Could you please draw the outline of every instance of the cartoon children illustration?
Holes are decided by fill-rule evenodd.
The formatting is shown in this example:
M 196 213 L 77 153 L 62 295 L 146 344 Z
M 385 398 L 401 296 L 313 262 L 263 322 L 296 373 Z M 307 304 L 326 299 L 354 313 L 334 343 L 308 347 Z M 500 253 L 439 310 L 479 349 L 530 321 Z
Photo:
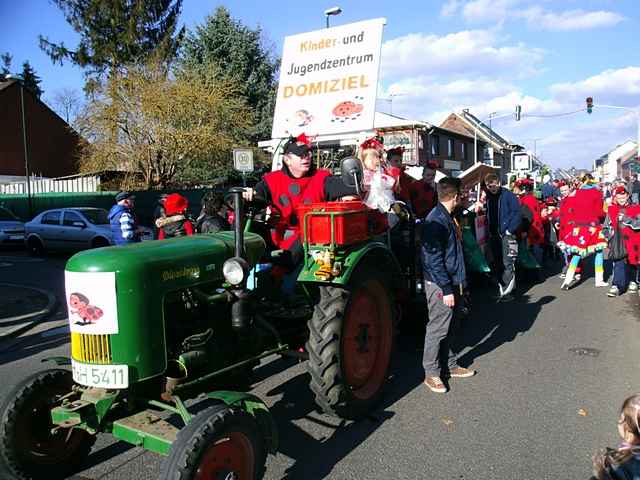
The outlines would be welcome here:
M 69 298 L 69 304 L 71 308 L 70 313 L 72 315 L 77 315 L 82 320 L 75 323 L 78 325 L 87 325 L 96 323 L 103 315 L 103 311 L 99 308 L 90 304 L 88 298 L 84 295 L 74 291 Z

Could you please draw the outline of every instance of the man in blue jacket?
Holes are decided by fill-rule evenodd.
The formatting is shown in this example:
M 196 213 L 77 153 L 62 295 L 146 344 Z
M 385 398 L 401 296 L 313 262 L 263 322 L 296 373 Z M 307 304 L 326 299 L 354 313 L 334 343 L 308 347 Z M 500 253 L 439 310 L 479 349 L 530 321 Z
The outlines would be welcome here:
M 522 220 L 521 207 L 518 198 L 510 191 L 505 188 L 501 187 L 498 175 L 490 172 L 485 178 L 487 204 L 486 205 L 490 247 L 493 255 L 496 273 L 499 277 L 499 294 L 503 297 L 511 293 L 515 286 L 515 264 L 518 253 L 518 244 L 516 234 Z
M 116 245 L 126 245 L 132 243 L 140 242 L 138 227 L 133 210 L 135 197 L 129 192 L 120 192 L 115 196 L 116 204 L 111 209 L 108 216 L 110 221 L 111 230 L 113 235 L 113 240 Z
M 460 200 L 460 179 L 446 177 L 437 184 L 438 204 L 427 216 L 422 232 L 422 259 L 425 284 L 424 288 L 428 306 L 428 322 L 426 328 L 423 358 L 423 366 L 425 373 L 425 385 L 434 392 L 444 394 L 447 390 L 440 375 L 444 373 L 451 377 L 464 378 L 473 376 L 475 371 L 457 365 L 457 357 L 449 345 L 454 329 L 450 329 L 454 316 L 456 307 L 461 304 L 461 294 L 466 282 L 466 275 L 461 238 L 461 232 L 450 214 Z M 447 354 L 447 365 L 440 365 L 440 359 Z

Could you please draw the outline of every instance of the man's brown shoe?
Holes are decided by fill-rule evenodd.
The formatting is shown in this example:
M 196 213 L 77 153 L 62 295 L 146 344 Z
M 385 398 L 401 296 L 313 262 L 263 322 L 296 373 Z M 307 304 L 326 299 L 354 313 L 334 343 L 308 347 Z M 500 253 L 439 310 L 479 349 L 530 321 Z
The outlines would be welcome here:
M 462 367 L 455 367 L 449 371 L 449 376 L 452 378 L 466 378 L 474 376 L 476 373 L 476 371 Z
M 447 388 L 439 377 L 425 377 L 424 383 L 430 390 L 436 393 L 447 393 Z

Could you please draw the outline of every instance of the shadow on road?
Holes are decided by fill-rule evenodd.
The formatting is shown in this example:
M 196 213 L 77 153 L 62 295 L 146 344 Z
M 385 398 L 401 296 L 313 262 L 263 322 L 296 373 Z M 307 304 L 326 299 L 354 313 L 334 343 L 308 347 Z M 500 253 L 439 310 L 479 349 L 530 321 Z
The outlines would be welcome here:
M 0 365 L 11 363 L 21 359 L 30 357 L 43 351 L 53 349 L 70 342 L 68 332 L 66 332 L 56 335 L 46 336 L 46 332 L 40 332 L 22 337 L 5 347 L 7 341 L 0 345 L 1 350 L 0 357 Z
M 474 305 L 472 316 L 462 324 L 458 326 L 460 333 L 456 347 L 460 351 L 467 347 L 472 348 L 457 359 L 461 366 L 470 366 L 476 358 L 491 352 L 504 344 L 515 340 L 517 336 L 526 333 L 534 324 L 543 306 L 555 300 L 556 296 L 546 295 L 534 302 L 530 301 L 531 296 L 519 290 L 511 301 L 497 303 L 492 299 L 486 297 L 480 297 Z
M 400 339 L 400 343 L 408 343 L 398 349 L 390 379 L 385 394 L 379 407 L 364 418 L 356 422 L 342 420 L 317 413 L 312 392 L 309 388 L 309 377 L 306 373 L 298 375 L 268 392 L 269 396 L 282 395 L 281 399 L 276 402 L 270 409 L 278 425 L 280 441 L 279 452 L 295 460 L 294 464 L 288 469 L 284 478 L 289 479 L 312 478 L 320 479 L 330 477 L 334 466 L 358 447 L 385 422 L 395 415 L 387 409 L 422 383 L 423 375 L 420 365 L 421 363 L 413 342 Z M 295 423 L 301 419 L 316 423 L 327 429 L 328 435 L 318 438 L 312 436 Z

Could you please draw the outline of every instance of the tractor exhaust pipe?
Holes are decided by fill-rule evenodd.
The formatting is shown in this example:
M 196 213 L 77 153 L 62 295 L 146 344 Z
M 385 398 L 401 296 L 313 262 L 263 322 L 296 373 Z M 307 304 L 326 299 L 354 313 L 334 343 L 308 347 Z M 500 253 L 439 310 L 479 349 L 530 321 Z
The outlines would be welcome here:
M 234 187 L 229 190 L 233 197 L 234 207 L 234 223 L 235 245 L 235 257 L 241 258 L 245 258 L 244 251 L 243 205 L 243 199 L 242 194 L 244 189 L 240 187 Z

